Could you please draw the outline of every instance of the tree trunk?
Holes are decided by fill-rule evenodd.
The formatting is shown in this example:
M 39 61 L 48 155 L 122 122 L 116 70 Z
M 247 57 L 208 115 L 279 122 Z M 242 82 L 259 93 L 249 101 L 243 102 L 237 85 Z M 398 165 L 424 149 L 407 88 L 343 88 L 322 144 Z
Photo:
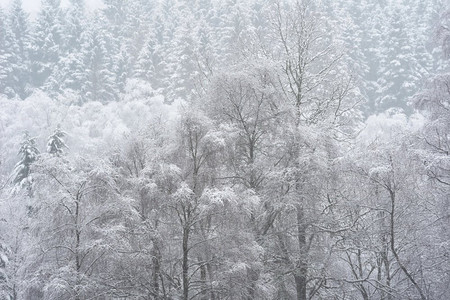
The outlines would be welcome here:
M 183 229 L 183 233 L 182 250 L 183 254 L 182 263 L 182 272 L 183 294 L 183 300 L 188 300 L 189 298 L 189 277 L 188 270 L 189 272 L 188 257 L 188 253 L 189 251 L 188 246 L 190 229 L 188 224 L 184 224 Z
M 210 262 L 208 262 L 206 266 L 209 277 L 211 287 L 210 298 L 211 300 L 215 300 L 216 298 L 216 293 L 214 292 L 213 285 L 212 285 L 214 281 L 214 273 Z
M 259 272 L 250 267 L 250 268 L 247 269 L 247 275 L 250 281 L 250 285 L 248 286 L 247 291 L 248 296 L 247 299 L 250 300 L 254 300 L 256 296 L 256 283 L 259 278 Z
M 204 261 L 201 257 L 202 256 L 198 256 L 198 258 L 197 258 L 199 266 L 200 272 L 201 291 L 200 298 L 202 300 L 208 300 L 207 283 L 207 274 L 206 265 Z
M 390 289 L 391 285 L 391 278 L 390 265 L 388 257 L 388 250 L 385 251 L 387 252 L 382 253 L 383 260 L 385 268 L 386 286 L 387 287 Z M 387 295 L 387 299 L 390 300 L 392 300 L 392 296 L 391 293 L 388 293 Z
M 407 270 L 406 266 L 402 263 L 395 247 L 395 221 L 396 195 L 394 190 L 389 189 L 391 203 L 390 220 L 390 247 L 395 259 L 398 264 L 400 268 L 418 292 L 420 296 L 421 300 L 427 300 L 425 295 L 421 288 L 415 280 L 411 273 Z
M 297 297 L 296 299 L 299 300 L 306 300 L 306 276 L 302 274 L 302 272 L 306 272 L 306 268 L 299 267 L 298 274 L 294 274 L 294 278 L 296 287 Z
M 297 300 L 306 300 L 307 298 L 306 294 L 307 282 L 307 255 L 306 232 L 303 208 L 299 203 L 297 206 L 297 224 L 298 244 L 300 257 L 299 260 L 298 265 L 294 273 L 294 277 L 296 288 L 297 296 Z
M 81 263 L 80 256 L 81 258 L 80 249 L 80 245 L 81 241 L 80 239 L 81 233 L 79 221 L 80 219 L 80 208 L 81 194 L 79 193 L 78 192 L 75 201 L 75 236 L 76 240 L 75 249 L 75 262 L 76 272 L 75 295 L 75 300 L 80 300 L 80 293 L 79 288 L 81 284 L 80 276 L 81 268 Z
M 159 282 L 161 274 L 160 270 L 161 268 L 161 255 L 158 242 L 156 238 L 153 239 L 152 260 L 153 272 L 152 281 L 154 297 L 155 300 L 159 300 L 160 298 L 160 291 Z

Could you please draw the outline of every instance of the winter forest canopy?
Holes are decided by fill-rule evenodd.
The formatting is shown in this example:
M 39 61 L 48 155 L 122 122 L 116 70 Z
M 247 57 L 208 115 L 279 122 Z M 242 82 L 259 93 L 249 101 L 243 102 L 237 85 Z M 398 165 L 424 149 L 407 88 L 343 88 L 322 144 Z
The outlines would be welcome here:
M 21 0 L 14 0 L 0 12 L 0 300 L 31 299 L 189 299 L 212 300 L 241 299 L 450 300 L 450 6 L 447 0 L 107 0 L 97 10 L 88 9 L 84 0 L 42 0 L 39 12 L 30 18 Z

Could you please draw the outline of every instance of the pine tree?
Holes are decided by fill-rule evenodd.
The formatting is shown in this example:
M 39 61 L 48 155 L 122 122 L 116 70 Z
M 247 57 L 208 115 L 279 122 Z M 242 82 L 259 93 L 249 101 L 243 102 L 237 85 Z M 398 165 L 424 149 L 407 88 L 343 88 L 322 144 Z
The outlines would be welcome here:
M 26 188 L 29 196 L 31 196 L 32 179 L 31 174 L 31 166 L 37 159 L 39 154 L 39 150 L 37 148 L 35 138 L 30 136 L 27 130 L 24 134 L 24 138 L 21 144 L 18 154 L 21 159 L 16 165 L 13 172 L 13 183 L 17 189 Z
M 133 76 L 149 82 L 154 89 L 161 89 L 164 84 L 164 78 L 167 77 L 166 70 L 167 72 L 165 57 L 166 57 L 165 44 L 164 46 L 166 32 L 165 31 L 165 21 L 161 15 L 157 14 L 152 22 L 151 29 L 147 36 L 145 43 L 141 49 L 134 68 L 134 72 Z
M 122 93 L 125 91 L 125 88 L 127 80 L 129 76 L 129 58 L 128 54 L 124 51 L 121 51 L 119 54 L 114 57 L 114 61 L 115 61 L 113 70 L 114 72 L 115 82 L 115 86 L 117 90 L 117 92 Z
M 61 54 L 59 57 L 58 63 L 55 67 L 46 84 L 46 88 L 49 93 L 66 93 L 79 94 L 81 90 L 84 79 L 83 75 L 85 68 L 83 61 L 82 51 L 83 37 L 87 27 L 87 20 L 84 13 L 84 2 L 80 0 L 72 0 L 71 5 L 64 13 L 65 21 L 62 25 L 63 29 L 61 33 Z
M 61 130 L 59 124 L 58 126 L 51 136 L 49 136 L 47 144 L 47 152 L 55 156 L 60 156 L 64 153 L 63 148 L 68 148 L 64 141 L 64 136 L 66 136 L 66 132 L 65 132 Z
M 107 22 L 100 14 L 97 21 L 85 33 L 83 37 L 82 54 L 83 64 L 84 68 L 82 76 L 81 98 L 83 102 L 92 101 L 97 101 L 105 103 L 117 100 L 118 96 L 117 88 L 115 85 L 116 77 L 113 71 L 114 65 L 111 53 L 114 53 L 113 46 L 113 38 L 109 36 L 103 25 Z
M 131 69 L 135 64 L 141 50 L 144 45 L 150 29 L 150 23 L 154 5 L 152 1 L 134 0 L 135 1 L 130 1 L 127 7 L 125 19 L 119 35 L 120 43 L 120 51 L 127 54 L 127 59 L 129 62 L 127 72 L 131 73 Z
M 71 53 L 75 50 L 81 50 L 81 45 L 82 35 L 85 30 L 87 25 L 87 21 L 85 15 L 85 5 L 83 0 L 71 0 L 71 6 L 65 11 L 64 16 L 65 22 L 63 23 L 62 42 L 62 49 L 64 53 Z
M 242 54 L 250 49 L 253 41 L 251 39 L 252 33 L 256 31 L 255 25 L 251 23 L 251 16 L 253 13 L 245 1 L 227 1 L 229 2 L 221 6 L 218 12 L 220 20 L 220 27 L 219 31 L 220 39 L 220 47 L 225 51 L 220 55 L 221 61 L 221 65 L 226 66 L 230 64 L 230 62 L 237 62 L 242 58 Z
M 32 60 L 32 65 L 33 83 L 35 87 L 41 87 L 45 84 L 58 62 L 61 54 L 62 38 L 62 26 L 61 24 L 62 14 L 60 6 L 60 0 L 44 0 L 40 12 L 37 18 L 35 29 L 33 33 L 32 47 L 30 57 Z
M 101 11 L 107 23 L 103 30 L 111 37 L 109 46 L 107 50 L 111 57 L 113 67 L 111 71 L 114 75 L 117 88 L 117 92 L 123 93 L 127 80 L 135 73 L 134 68 L 138 63 L 139 58 L 150 31 L 150 17 L 154 5 L 152 1 L 136 0 L 129 0 L 126 4 L 122 1 L 112 0 L 106 0 L 104 9 Z
M 0 6 L 0 93 L 5 95 L 7 91 L 5 90 L 7 86 L 8 78 L 11 72 L 10 67 L 10 59 L 8 35 L 8 30 L 6 17 L 3 11 Z
M 412 43 L 408 36 L 408 21 L 405 17 L 408 13 L 404 7 L 398 7 L 389 13 L 389 18 L 385 30 L 384 36 L 388 36 L 382 41 L 383 53 L 383 57 L 380 61 L 379 78 L 377 82 L 380 88 L 378 97 L 376 103 L 378 111 L 383 111 L 391 107 L 399 107 L 405 110 L 409 110 L 407 104 L 408 98 L 413 95 L 417 88 L 416 85 L 421 76 L 418 72 L 419 66 L 414 56 L 414 51 Z
M 179 25 L 179 16 L 177 10 L 176 2 L 172 0 L 166 0 L 159 3 L 154 13 L 153 19 L 150 26 L 151 31 L 147 40 L 141 51 L 137 62 L 140 74 L 145 74 L 154 89 L 162 91 L 166 95 L 170 93 L 169 86 L 172 82 L 172 78 L 175 74 L 177 66 L 176 60 L 172 59 L 176 56 L 173 42 L 175 30 Z
M 145 43 L 140 52 L 135 66 L 133 76 L 147 81 L 151 83 L 155 73 L 155 65 L 157 65 L 161 59 L 161 58 L 157 56 L 157 43 L 155 35 L 152 31 L 148 36 Z
M 10 39 L 10 47 L 9 64 L 11 69 L 10 72 L 9 80 L 6 84 L 8 88 L 8 96 L 12 97 L 17 96 L 23 99 L 29 95 L 30 91 L 29 60 L 29 49 L 30 37 L 28 19 L 28 14 L 22 9 L 22 0 L 14 0 L 14 1 L 9 12 L 9 28 L 11 36 Z
M 179 98 L 184 99 L 189 99 L 193 92 L 194 85 L 193 81 L 197 74 L 197 68 L 195 64 L 195 54 L 197 51 L 198 46 L 194 35 L 194 25 L 195 23 L 193 19 L 185 17 L 180 26 L 175 30 L 172 42 L 171 50 L 166 58 L 168 70 L 170 75 L 167 79 L 167 91 L 166 93 L 169 103 Z

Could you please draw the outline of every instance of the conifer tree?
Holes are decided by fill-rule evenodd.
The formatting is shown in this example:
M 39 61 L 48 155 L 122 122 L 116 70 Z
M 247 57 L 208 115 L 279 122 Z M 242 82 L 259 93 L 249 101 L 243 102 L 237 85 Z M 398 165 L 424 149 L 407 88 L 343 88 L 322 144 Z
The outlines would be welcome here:
M 139 53 L 134 69 L 133 76 L 149 82 L 154 89 L 159 89 L 163 87 L 163 78 L 167 77 L 166 69 L 164 40 L 165 32 L 164 22 L 161 16 L 157 15 L 153 21 L 152 27 L 146 38 L 145 42 Z
M 140 52 L 138 57 L 134 68 L 134 72 L 133 76 L 143 80 L 151 82 L 152 78 L 154 77 L 155 71 L 155 66 L 160 59 L 157 54 L 157 43 L 155 35 L 152 31 L 148 36 L 145 43 Z
M 31 53 L 33 74 L 33 80 L 35 87 L 40 87 L 44 84 L 58 62 L 61 53 L 62 33 L 62 27 L 61 22 L 62 14 L 59 0 L 45 0 L 42 4 L 41 10 L 36 22 L 36 27 L 33 34 L 32 49 Z
M 104 103 L 117 100 L 118 92 L 115 83 L 115 75 L 113 71 L 114 62 L 111 53 L 114 53 L 113 46 L 114 41 L 103 26 L 107 21 L 99 14 L 99 20 L 94 23 L 85 33 L 83 38 L 82 53 L 83 64 L 84 68 L 82 76 L 81 98 L 83 102 L 92 101 L 98 101 Z
M 81 43 L 82 35 L 85 30 L 87 21 L 85 15 L 85 6 L 84 1 L 80 0 L 71 0 L 71 6 L 66 10 L 64 15 L 65 21 L 62 25 L 63 25 L 63 30 L 62 34 L 63 38 L 63 52 L 74 52 L 75 49 L 80 51 L 81 47 Z
M 14 0 L 14 1 L 9 12 L 9 28 L 11 36 L 10 39 L 10 47 L 9 64 L 11 69 L 10 72 L 9 80 L 6 84 L 9 88 L 8 96 L 12 97 L 17 96 L 23 99 L 29 95 L 30 83 L 30 76 L 28 71 L 29 67 L 29 58 L 28 60 L 30 38 L 28 18 L 28 14 L 22 9 L 22 0 Z
M 47 152 L 55 156 L 59 156 L 63 154 L 63 148 L 67 148 L 67 146 L 64 141 L 64 139 L 63 139 L 66 134 L 67 133 L 61 130 L 59 124 L 53 133 L 53 134 L 49 136 L 47 144 Z
M 7 22 L 6 17 L 2 9 L 0 7 L 0 93 L 5 94 L 7 93 L 5 91 L 8 78 L 11 72 L 10 70 L 10 56 L 8 44 L 7 29 Z
M 71 6 L 64 11 L 64 21 L 62 25 L 60 52 L 59 58 L 57 64 L 53 69 L 51 74 L 46 83 L 45 87 L 48 93 L 53 94 L 61 93 L 63 94 L 68 92 L 76 94 L 80 92 L 82 84 L 84 80 L 82 76 L 85 68 L 83 64 L 82 51 L 81 52 L 83 35 L 86 29 L 87 24 L 87 20 L 84 13 L 84 2 L 80 0 L 71 0 Z
M 417 88 L 415 85 L 420 77 L 420 73 L 418 72 L 419 66 L 414 56 L 414 50 L 408 37 L 407 30 L 407 21 L 405 17 L 406 13 L 405 9 L 397 8 L 390 13 L 388 26 L 386 26 L 384 35 L 389 37 L 382 40 L 383 53 L 383 57 L 380 62 L 379 77 L 378 81 L 379 88 L 379 95 L 376 101 L 376 105 L 379 111 L 383 111 L 391 107 L 399 107 L 408 111 L 407 102 L 408 97 L 412 96 Z
M 31 174 L 31 165 L 37 160 L 39 153 L 36 143 L 35 138 L 30 136 L 27 130 L 24 134 L 24 138 L 21 144 L 18 154 L 21 159 L 16 165 L 13 172 L 13 183 L 17 189 L 26 188 L 29 196 L 31 196 L 32 179 Z
M 195 24 L 193 19 L 187 18 L 181 22 L 184 24 L 180 26 L 175 30 L 172 42 L 171 50 L 166 59 L 168 63 L 167 67 L 170 75 L 167 79 L 167 97 L 170 103 L 171 102 L 179 98 L 189 99 L 193 91 L 193 80 L 196 76 L 198 72 L 195 63 L 195 54 L 198 47 L 195 38 L 193 25 Z

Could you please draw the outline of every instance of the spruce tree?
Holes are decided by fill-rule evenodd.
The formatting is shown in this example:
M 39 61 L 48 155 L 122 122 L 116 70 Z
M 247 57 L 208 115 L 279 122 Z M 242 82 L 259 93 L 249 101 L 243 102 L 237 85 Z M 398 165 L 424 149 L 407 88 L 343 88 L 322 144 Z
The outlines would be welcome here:
M 157 15 L 154 19 L 151 27 L 151 31 L 147 34 L 146 41 L 141 49 L 134 67 L 133 76 L 146 81 L 149 82 L 154 89 L 159 89 L 163 87 L 163 78 L 167 77 L 165 56 L 166 56 L 164 45 L 164 39 L 165 33 L 164 22 L 161 16 Z
M 85 32 L 83 37 L 82 54 L 83 65 L 84 67 L 82 78 L 81 97 L 83 102 L 94 101 L 98 101 L 104 103 L 114 101 L 118 99 L 118 91 L 116 85 L 116 77 L 113 71 L 114 67 L 114 62 L 111 53 L 114 53 L 113 49 L 113 39 L 108 33 L 104 27 L 106 21 L 100 14 L 97 21 Z
M 59 0 L 44 0 L 41 9 L 36 21 L 36 26 L 33 34 L 31 54 L 32 65 L 33 83 L 35 87 L 42 87 L 52 73 L 59 60 L 61 54 L 62 34 L 62 26 L 61 24 L 62 14 Z
M 172 102 L 179 98 L 188 100 L 193 93 L 194 85 L 194 79 L 198 74 L 195 58 L 195 53 L 197 53 L 198 45 L 194 35 L 194 29 L 195 21 L 189 16 L 180 20 L 182 25 L 175 30 L 170 49 L 166 58 L 167 62 L 167 70 L 170 75 L 167 79 L 166 85 L 167 89 L 166 95 L 169 102 Z
M 71 0 L 71 5 L 64 13 L 64 19 L 62 37 L 63 37 L 62 44 L 63 44 L 62 48 L 63 52 L 68 53 L 73 53 L 75 49 L 80 51 L 81 47 L 82 33 L 86 30 L 87 22 L 85 15 L 85 6 L 84 1 L 80 0 Z
M 61 130 L 59 124 L 53 133 L 53 134 L 49 136 L 47 144 L 47 152 L 55 156 L 61 156 L 63 153 L 63 148 L 68 148 L 64 141 L 64 136 L 66 136 L 66 132 L 65 132 Z
M 156 44 L 157 42 L 155 36 L 152 31 L 147 38 L 145 43 L 140 52 L 136 63 L 134 68 L 134 72 L 133 76 L 137 78 L 145 80 L 150 82 L 154 76 L 155 72 L 155 65 L 159 60 L 156 51 Z
M 389 13 L 388 26 L 385 26 L 385 31 L 384 36 L 390 37 L 383 39 L 381 46 L 383 49 L 383 56 L 380 62 L 379 77 L 377 81 L 380 88 L 378 91 L 378 97 L 376 100 L 376 104 L 378 111 L 383 111 L 391 107 L 398 107 L 408 111 L 407 101 L 409 97 L 413 95 L 417 88 L 416 85 L 419 79 L 418 64 L 414 57 L 414 50 L 408 37 L 407 29 L 406 10 L 400 7 L 395 9 Z
M 6 17 L 3 11 L 0 6 L 0 94 L 6 94 L 7 82 L 11 72 L 10 69 L 10 57 L 8 41 L 7 22 Z
M 87 27 L 87 19 L 84 13 L 85 9 L 83 0 L 71 0 L 71 6 L 64 11 L 64 23 L 62 24 L 60 56 L 57 64 L 53 70 L 45 86 L 48 93 L 60 93 L 79 94 L 85 80 L 84 75 L 85 67 L 83 63 L 82 47 L 83 43 L 83 36 Z
M 16 190 L 22 188 L 26 188 L 28 195 L 32 196 L 31 195 L 32 180 L 31 173 L 31 165 L 37 160 L 39 153 L 36 143 L 35 138 L 29 135 L 28 131 L 25 131 L 23 140 L 21 143 L 18 153 L 20 157 L 20 161 L 16 165 L 13 172 L 13 183 L 15 186 Z
M 5 84 L 9 87 L 8 92 L 8 96 L 11 97 L 17 96 L 23 99 L 29 95 L 30 91 L 29 60 L 30 37 L 29 30 L 28 15 L 24 10 L 22 6 L 22 0 L 14 0 L 10 9 L 8 17 L 9 30 L 10 34 L 9 63 L 11 69 L 8 77 L 9 81 Z

